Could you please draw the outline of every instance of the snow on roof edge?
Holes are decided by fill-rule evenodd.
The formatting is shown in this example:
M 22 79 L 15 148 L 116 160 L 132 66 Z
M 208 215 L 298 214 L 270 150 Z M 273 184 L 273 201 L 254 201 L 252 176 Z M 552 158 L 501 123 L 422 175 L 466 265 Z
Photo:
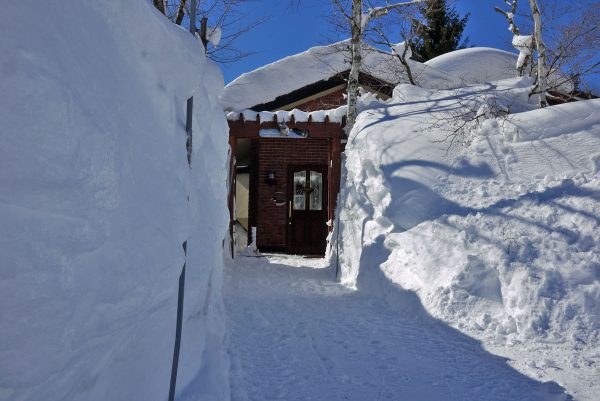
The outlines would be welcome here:
M 322 123 L 328 121 L 332 123 L 343 123 L 347 108 L 346 104 L 334 109 L 305 112 L 298 109 L 294 109 L 290 111 L 280 111 L 272 112 L 266 111 L 258 112 L 248 109 L 228 112 L 226 115 L 228 121 L 238 121 L 243 118 L 244 121 L 273 122 L 290 122 L 293 116 L 295 122 L 309 122 Z
M 347 39 L 328 45 L 313 46 L 304 51 L 290 55 L 284 57 L 259 67 L 253 70 L 243 73 L 236 78 L 225 86 L 225 88 L 236 85 L 236 81 L 241 80 L 249 75 L 253 75 L 255 73 L 269 68 L 280 63 L 296 58 L 301 55 L 305 54 L 309 54 L 321 49 L 334 48 L 344 43 L 345 42 L 349 42 L 349 39 Z

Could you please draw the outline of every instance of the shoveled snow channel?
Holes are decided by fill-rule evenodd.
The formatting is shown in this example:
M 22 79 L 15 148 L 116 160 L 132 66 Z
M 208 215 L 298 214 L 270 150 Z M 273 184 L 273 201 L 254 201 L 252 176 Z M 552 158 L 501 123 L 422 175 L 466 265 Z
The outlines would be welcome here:
M 374 297 L 370 292 L 353 290 L 336 282 L 332 270 L 320 268 L 321 260 L 279 256 L 266 258 L 238 256 L 226 266 L 224 291 L 230 336 L 231 384 L 231 401 L 285 400 L 290 401 L 321 400 L 420 400 L 437 401 L 460 400 L 513 401 L 564 400 L 568 398 L 556 383 L 540 383 L 511 369 L 504 359 L 484 351 L 479 343 L 429 316 L 412 293 L 391 285 L 380 290 L 389 298 Z

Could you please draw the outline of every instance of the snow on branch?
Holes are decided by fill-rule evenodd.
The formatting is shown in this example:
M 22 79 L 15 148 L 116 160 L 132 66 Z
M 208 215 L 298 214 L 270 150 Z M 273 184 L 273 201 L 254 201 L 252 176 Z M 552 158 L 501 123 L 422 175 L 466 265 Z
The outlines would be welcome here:
M 413 0 L 411 1 L 402 2 L 391 4 L 389 4 L 386 6 L 371 8 L 368 11 L 368 13 L 364 14 L 361 23 L 363 28 L 367 25 L 370 20 L 378 18 L 387 15 L 389 11 L 398 8 L 405 6 L 408 6 L 424 2 L 426 0 Z
M 222 31 L 220 27 L 208 27 L 206 33 L 206 40 L 211 43 L 214 47 L 218 46 L 221 40 L 222 35 Z
M 518 0 L 514 0 L 510 1 L 508 0 L 504 0 L 505 3 L 511 6 L 510 12 L 505 11 L 498 7 L 494 7 L 495 11 L 505 16 L 509 25 L 509 30 L 516 36 L 520 35 L 519 27 L 514 23 L 514 18 L 516 10 L 518 4 Z
M 512 46 L 519 51 L 519 56 L 516 64 L 517 76 L 523 76 L 525 69 L 530 62 L 532 58 L 534 43 L 534 39 L 532 35 L 521 35 L 518 27 L 515 23 L 514 19 L 518 3 L 518 0 L 504 0 L 505 3 L 511 7 L 509 12 L 498 7 L 494 7 L 495 11 L 503 15 L 506 19 L 509 25 L 509 29 L 513 35 Z
M 519 51 L 519 54 L 516 66 L 518 72 L 518 76 L 522 76 L 524 69 L 528 63 L 528 61 L 532 54 L 533 42 L 533 35 L 514 35 L 512 42 L 512 46 Z

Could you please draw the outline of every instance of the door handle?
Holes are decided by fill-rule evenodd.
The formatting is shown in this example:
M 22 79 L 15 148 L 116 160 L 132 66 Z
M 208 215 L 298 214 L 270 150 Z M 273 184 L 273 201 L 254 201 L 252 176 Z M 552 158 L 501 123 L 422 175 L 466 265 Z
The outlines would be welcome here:
M 288 214 L 288 218 L 291 219 L 292 207 L 292 202 L 290 199 L 289 203 Z M 291 224 L 291 221 L 288 223 Z

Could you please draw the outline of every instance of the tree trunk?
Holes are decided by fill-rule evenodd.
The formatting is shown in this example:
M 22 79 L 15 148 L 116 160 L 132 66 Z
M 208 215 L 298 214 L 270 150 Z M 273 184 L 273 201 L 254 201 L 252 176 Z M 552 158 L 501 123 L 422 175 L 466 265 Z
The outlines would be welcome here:
M 403 67 L 404 68 L 410 83 L 411 84 L 415 86 L 418 86 L 413 76 L 412 71 L 406 57 L 408 53 L 408 51 L 410 47 L 410 42 L 405 36 L 404 39 L 404 47 L 402 55 L 397 55 Z
M 362 60 L 362 0 L 352 0 L 352 7 L 351 34 L 351 55 L 352 59 L 351 68 L 348 80 L 347 91 L 348 108 L 347 113 L 347 133 L 351 131 L 355 123 L 357 115 L 357 102 L 359 86 L 359 76 Z
M 158 9 L 163 15 L 166 15 L 166 5 L 165 0 L 153 0 L 153 4 L 157 10 Z
M 195 35 L 197 31 L 196 28 L 197 1 L 195 0 L 191 0 L 189 15 L 189 30 L 192 35 Z
M 538 54 L 537 75 L 537 82 L 538 80 L 537 88 L 540 95 L 540 107 L 544 107 L 549 106 L 546 99 L 547 81 L 545 67 L 545 45 L 542 38 L 542 29 L 541 14 L 536 0 L 529 0 L 530 5 L 534 22 L 534 38 Z
M 207 17 L 203 17 L 201 20 L 200 38 L 205 48 L 205 52 L 207 49 L 208 40 L 207 37 Z
M 509 13 L 498 7 L 494 7 L 495 11 L 503 15 L 506 19 L 509 25 L 509 29 L 513 35 L 513 45 L 520 53 L 516 68 L 518 77 L 523 77 L 525 70 L 531 61 L 532 46 L 525 47 L 516 45 L 515 41 L 521 36 L 520 31 L 514 20 L 518 4 L 518 0 L 514 0 L 510 1 L 506 0 L 504 1 L 512 7 Z M 518 44 L 523 44 L 519 42 Z
M 185 13 L 186 0 L 180 0 L 180 5 L 179 3 L 178 11 L 176 16 L 175 23 L 177 25 L 181 25 L 184 17 Z
M 390 10 L 423 2 L 424 0 L 413 0 L 391 4 L 382 7 L 370 8 L 368 13 L 363 14 L 363 0 L 352 0 L 352 11 L 351 16 L 345 15 L 350 19 L 351 25 L 351 53 L 352 61 L 347 88 L 348 105 L 347 116 L 347 124 L 346 129 L 349 134 L 355 123 L 357 115 L 357 102 L 359 86 L 359 77 L 362 61 L 362 42 L 363 32 L 369 24 L 370 20 L 387 15 Z M 340 3 L 336 1 L 342 10 Z

